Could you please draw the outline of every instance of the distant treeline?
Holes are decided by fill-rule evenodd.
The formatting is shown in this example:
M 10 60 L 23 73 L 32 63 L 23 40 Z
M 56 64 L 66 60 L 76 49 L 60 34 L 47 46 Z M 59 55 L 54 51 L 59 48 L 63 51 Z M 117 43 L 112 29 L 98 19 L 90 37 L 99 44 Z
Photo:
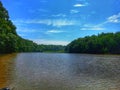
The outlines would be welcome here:
M 59 45 L 37 45 L 36 48 L 35 52 L 61 52 L 59 53 L 64 52 L 65 48 L 65 46 Z
M 118 33 L 105 33 L 99 34 L 96 36 L 97 35 L 87 36 L 86 37 L 77 39 L 73 41 L 68 45 L 66 47 L 66 52 L 73 53 L 84 53 L 99 54 L 104 54 L 102 53 L 109 54 L 120 54 L 120 32 L 116 32 Z
M 32 41 L 25 39 L 21 38 L 16 32 L 16 28 L 14 24 L 13 26 L 13 24 L 9 18 L 8 12 L 3 6 L 1 2 L 0 3 L 0 53 L 5 53 L 20 52 L 51 52 L 49 51 L 54 52 L 63 52 L 65 47 L 64 46 L 56 45 L 38 45 Z
M 79 39 L 73 41 L 65 47 L 66 46 L 56 45 L 39 45 L 35 43 L 32 41 L 25 39 L 21 38 L 16 32 L 16 28 L 13 24 L 9 18 L 8 12 L 3 6 L 1 2 L 0 3 L 0 53 L 4 53 L 21 52 L 64 52 L 64 50 L 69 53 L 87 53 L 100 54 L 104 53 L 113 54 L 120 54 L 120 32 L 114 33 L 104 33 L 96 35 L 91 36 L 87 36 L 83 38 L 79 38 Z

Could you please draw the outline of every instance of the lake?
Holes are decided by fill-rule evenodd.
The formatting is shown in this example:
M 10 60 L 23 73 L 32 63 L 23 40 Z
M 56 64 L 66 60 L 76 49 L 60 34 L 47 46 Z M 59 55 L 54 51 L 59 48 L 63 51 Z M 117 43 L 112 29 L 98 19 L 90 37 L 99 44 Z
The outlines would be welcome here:
M 8 87 L 13 88 L 15 89 L 13 90 L 120 90 L 120 55 L 101 55 L 81 54 L 75 54 L 55 53 L 17 53 L 19 54 L 14 54 L 0 55 L 0 88 L 8 86 Z

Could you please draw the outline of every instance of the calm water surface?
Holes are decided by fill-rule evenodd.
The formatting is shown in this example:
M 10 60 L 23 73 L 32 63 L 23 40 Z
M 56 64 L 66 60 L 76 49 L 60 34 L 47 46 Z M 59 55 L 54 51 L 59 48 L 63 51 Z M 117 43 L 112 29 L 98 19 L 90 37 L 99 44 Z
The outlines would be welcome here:
M 14 88 L 14 90 L 120 90 L 120 55 L 98 55 L 78 54 L 61 54 L 53 53 L 49 54 L 45 53 L 19 53 L 17 54 L 0 55 L 0 88 L 8 86 L 9 87 Z

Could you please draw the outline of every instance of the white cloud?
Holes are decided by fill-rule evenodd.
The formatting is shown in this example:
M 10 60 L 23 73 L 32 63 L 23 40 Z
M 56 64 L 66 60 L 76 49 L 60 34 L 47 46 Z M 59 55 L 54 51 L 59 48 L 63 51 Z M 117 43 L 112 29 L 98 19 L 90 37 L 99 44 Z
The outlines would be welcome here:
M 56 33 L 61 33 L 65 31 L 60 30 L 49 30 L 45 33 L 47 34 Z
M 66 15 L 61 13 L 60 14 L 52 15 L 54 17 L 66 17 Z
M 66 45 L 70 43 L 71 42 L 66 41 L 62 41 L 52 40 L 41 39 L 37 39 L 32 41 L 36 42 L 35 43 L 48 45 Z
M 98 25 L 94 25 L 86 24 L 84 25 L 83 26 L 80 30 L 104 30 L 106 29 Z
M 18 24 L 19 22 L 20 25 L 25 24 L 42 24 L 51 25 L 51 21 L 47 19 L 41 20 L 34 19 L 30 20 L 14 20 L 12 21 L 16 24 L 17 23 Z
M 77 10 L 71 10 L 70 13 L 74 14 L 75 13 L 79 13 L 79 11 Z
M 56 27 L 67 26 L 72 25 L 76 25 L 77 24 L 76 21 L 72 20 L 62 19 L 43 19 L 41 20 L 15 20 L 14 23 L 18 23 L 27 24 L 40 24 L 51 25 Z
M 98 27 L 84 27 L 79 30 L 106 30 L 104 28 Z
M 116 14 L 118 15 L 114 15 L 107 18 L 107 22 L 116 23 L 120 23 L 120 13 Z
M 53 20 L 51 24 L 53 26 L 59 27 L 64 26 L 68 26 L 77 24 L 74 22 L 76 21 L 64 19 L 59 19 L 57 20 Z
M 39 32 L 38 30 L 34 29 L 20 28 L 22 29 L 18 28 L 17 31 L 18 32 L 26 33 L 30 33 Z
M 82 25 L 84 26 L 79 30 L 105 30 L 107 28 L 104 28 L 106 24 L 111 23 L 120 23 L 120 13 L 119 13 L 115 15 L 113 15 L 107 18 L 107 20 L 101 23 L 95 25 L 89 24 Z
M 39 12 L 41 16 L 41 12 L 42 13 L 45 13 L 50 12 L 48 10 L 41 8 L 37 9 L 29 9 L 28 12 L 32 14 L 39 14 Z M 43 15 L 45 14 L 42 14 Z
M 85 4 L 79 4 L 81 3 L 73 5 L 75 7 L 83 7 L 87 5 Z

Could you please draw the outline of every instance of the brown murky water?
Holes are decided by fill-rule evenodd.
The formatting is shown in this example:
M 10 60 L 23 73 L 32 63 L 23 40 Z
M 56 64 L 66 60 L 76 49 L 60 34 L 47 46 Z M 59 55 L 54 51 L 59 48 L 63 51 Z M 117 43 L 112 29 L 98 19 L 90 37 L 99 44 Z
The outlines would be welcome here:
M 14 88 L 14 90 L 120 90 L 120 55 L 98 55 L 78 54 L 60 54 L 54 53 L 50 54 L 44 53 L 19 53 L 17 54 L 0 55 L 0 88 L 8 86 L 9 87 Z
M 14 65 L 15 67 L 14 62 L 14 57 L 17 55 L 15 54 L 9 54 L 5 55 L 0 55 L 0 88 L 5 87 L 10 85 L 8 84 L 12 83 L 10 81 L 14 80 L 13 79 L 12 75 L 14 70 Z

